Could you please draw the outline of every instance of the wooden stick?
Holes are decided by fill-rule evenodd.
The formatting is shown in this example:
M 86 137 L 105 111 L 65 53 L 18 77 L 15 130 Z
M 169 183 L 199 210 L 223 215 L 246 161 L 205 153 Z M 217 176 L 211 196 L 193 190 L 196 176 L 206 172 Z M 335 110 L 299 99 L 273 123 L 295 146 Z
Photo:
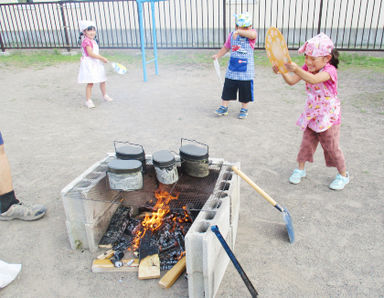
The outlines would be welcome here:
M 160 287 L 164 288 L 168 288 L 172 286 L 179 277 L 185 270 L 186 268 L 186 256 L 185 256 L 177 262 L 160 280 L 159 283 Z

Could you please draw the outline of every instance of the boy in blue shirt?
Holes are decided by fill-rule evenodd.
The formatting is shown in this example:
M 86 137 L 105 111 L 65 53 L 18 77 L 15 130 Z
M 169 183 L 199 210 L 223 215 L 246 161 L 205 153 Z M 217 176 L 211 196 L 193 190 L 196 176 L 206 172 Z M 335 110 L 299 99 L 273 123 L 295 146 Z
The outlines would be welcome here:
M 212 56 L 213 59 L 217 59 L 223 56 L 230 51 L 230 58 L 227 69 L 225 79 L 222 95 L 222 105 L 214 112 L 220 116 L 228 115 L 228 108 L 230 100 L 237 100 L 237 93 L 239 93 L 239 101 L 241 104 L 241 108 L 238 117 L 240 119 L 245 119 L 248 115 L 248 103 L 254 100 L 253 91 L 254 65 L 254 49 L 257 36 L 256 30 L 252 28 L 252 20 L 248 13 L 242 13 L 235 16 L 236 31 L 230 33 L 224 45 L 219 51 L 218 53 Z

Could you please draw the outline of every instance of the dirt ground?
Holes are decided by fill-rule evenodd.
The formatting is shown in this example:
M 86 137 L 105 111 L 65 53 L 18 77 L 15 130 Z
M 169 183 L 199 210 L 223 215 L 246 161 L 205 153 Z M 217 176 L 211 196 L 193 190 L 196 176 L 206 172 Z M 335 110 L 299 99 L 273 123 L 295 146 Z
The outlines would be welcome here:
M 268 67 L 256 66 L 255 89 L 255 102 L 251 104 L 248 119 L 239 121 L 236 117 L 240 107 L 238 103 L 231 103 L 229 117 L 217 118 L 213 112 L 219 104 L 220 92 L 213 65 L 159 65 L 160 76 L 155 76 L 152 66 L 148 67 L 148 82 L 143 82 L 141 64 L 129 66 L 127 75 L 121 76 L 108 69 L 108 91 L 115 101 L 111 103 L 102 102 L 98 88 L 94 88 L 95 109 L 89 110 L 83 106 L 84 87 L 77 84 L 78 63 L 67 63 L 48 67 L 16 68 L 5 66 L 0 67 L 0 124 L 12 170 L 15 190 L 20 200 L 31 203 L 44 203 L 48 209 L 47 215 L 41 220 L 34 222 L 0 222 L 0 259 L 10 263 L 22 263 L 22 271 L 15 281 L 0 291 L 1 297 L 187 297 L 187 281 L 181 277 L 170 290 L 160 289 L 156 280 L 140 281 L 135 273 L 94 273 L 90 271 L 92 259 L 97 255 L 87 251 L 71 250 L 67 236 L 64 211 L 59 192 L 87 168 L 113 150 L 113 140 L 126 140 L 143 145 L 147 154 L 164 149 L 178 151 L 181 137 L 208 143 L 211 157 L 219 157 L 231 162 L 240 161 L 242 170 L 277 201 L 291 212 L 297 241 L 291 245 L 286 239 L 282 215 L 264 200 L 244 181 L 241 185 L 241 210 L 235 252 L 236 256 L 261 297 L 383 297 L 384 248 L 384 207 L 382 201 L 384 194 L 384 128 L 384 73 L 365 69 L 339 69 L 339 95 L 342 101 L 341 144 L 352 180 L 343 192 L 334 192 L 327 187 L 336 174 L 335 168 L 326 168 L 321 146 L 316 153 L 315 162 L 307 165 L 307 177 L 297 187 L 288 183 L 288 178 L 296 165 L 295 161 L 302 133 L 295 123 L 304 106 L 305 92 L 303 82 L 291 88 Z M 216 297 L 249 297 L 249 292 L 231 262 Z M 205 51 L 208 60 L 214 51 Z

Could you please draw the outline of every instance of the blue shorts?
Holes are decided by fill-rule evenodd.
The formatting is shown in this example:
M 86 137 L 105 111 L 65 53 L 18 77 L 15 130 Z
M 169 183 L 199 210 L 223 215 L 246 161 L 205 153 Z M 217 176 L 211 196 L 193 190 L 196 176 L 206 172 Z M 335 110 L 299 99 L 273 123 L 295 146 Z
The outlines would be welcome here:
M 0 133 L 0 145 L 3 145 L 4 143 L 1 132 Z

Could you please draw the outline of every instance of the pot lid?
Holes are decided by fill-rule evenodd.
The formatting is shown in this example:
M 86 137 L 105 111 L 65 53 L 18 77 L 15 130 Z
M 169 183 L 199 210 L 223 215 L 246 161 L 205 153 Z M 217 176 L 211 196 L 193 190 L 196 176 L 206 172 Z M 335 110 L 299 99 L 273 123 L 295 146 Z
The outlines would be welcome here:
M 144 155 L 144 151 L 142 147 L 138 146 L 127 145 L 125 146 L 121 146 L 115 149 L 116 151 L 116 155 L 120 158 L 124 159 L 125 158 L 129 158 L 133 159 L 142 158 Z
M 201 147 L 202 146 L 197 146 L 193 144 L 188 144 L 180 147 L 180 156 L 189 159 L 201 160 L 209 158 L 208 157 L 208 152 L 207 148 Z
M 171 166 L 175 164 L 175 159 L 173 155 L 170 151 L 166 150 L 161 150 L 154 153 L 153 153 L 152 157 L 153 163 L 155 166 L 166 167 Z
M 118 173 L 122 173 L 135 172 L 139 170 L 141 170 L 142 166 L 141 162 L 137 160 L 128 160 L 114 159 L 108 163 L 108 168 L 111 172 Z

